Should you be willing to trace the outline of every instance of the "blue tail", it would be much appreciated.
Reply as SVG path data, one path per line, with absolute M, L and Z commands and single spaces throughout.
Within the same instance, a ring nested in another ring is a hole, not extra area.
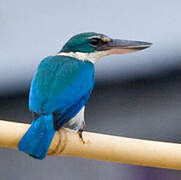
M 24 152 L 35 158 L 40 159 L 46 158 L 45 157 L 46 155 L 51 142 L 55 133 L 53 122 L 53 116 L 52 114 L 50 115 L 44 115 L 39 117 L 39 118 L 32 122 L 31 126 L 25 134 L 20 141 L 18 145 L 19 150 Z

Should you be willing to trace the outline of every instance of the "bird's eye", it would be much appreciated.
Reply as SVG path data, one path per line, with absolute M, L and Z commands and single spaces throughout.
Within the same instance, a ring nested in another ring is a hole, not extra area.
M 102 44 L 102 40 L 98 38 L 93 38 L 90 40 L 90 44 L 93 46 L 98 46 Z

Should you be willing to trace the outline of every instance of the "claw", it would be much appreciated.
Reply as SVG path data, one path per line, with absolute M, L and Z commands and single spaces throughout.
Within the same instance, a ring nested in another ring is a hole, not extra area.
M 85 140 L 84 142 L 82 134 L 83 133 L 83 129 L 79 129 L 78 132 L 79 137 L 83 144 L 85 144 Z

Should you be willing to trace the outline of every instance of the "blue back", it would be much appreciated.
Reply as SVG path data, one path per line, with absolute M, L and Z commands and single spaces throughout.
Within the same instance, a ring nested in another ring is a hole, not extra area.
M 88 100 L 94 84 L 94 66 L 91 62 L 85 61 L 81 61 L 71 57 L 65 56 L 51 56 L 44 59 L 40 64 L 35 74 L 31 84 L 30 94 L 29 101 L 29 106 L 30 110 L 39 114 L 40 115 L 47 115 L 52 113 L 56 113 L 58 118 L 56 119 L 55 126 L 56 130 L 60 128 L 66 122 L 76 115 L 80 110 L 87 102 Z

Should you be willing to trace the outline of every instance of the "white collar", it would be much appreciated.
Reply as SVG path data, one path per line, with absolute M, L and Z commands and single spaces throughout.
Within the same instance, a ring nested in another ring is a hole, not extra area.
M 66 56 L 73 57 L 82 61 L 86 61 L 85 60 L 92 62 L 94 64 L 102 57 L 108 55 L 108 52 L 104 51 L 97 51 L 95 52 L 90 53 L 76 52 L 61 52 L 56 55 L 61 56 Z

